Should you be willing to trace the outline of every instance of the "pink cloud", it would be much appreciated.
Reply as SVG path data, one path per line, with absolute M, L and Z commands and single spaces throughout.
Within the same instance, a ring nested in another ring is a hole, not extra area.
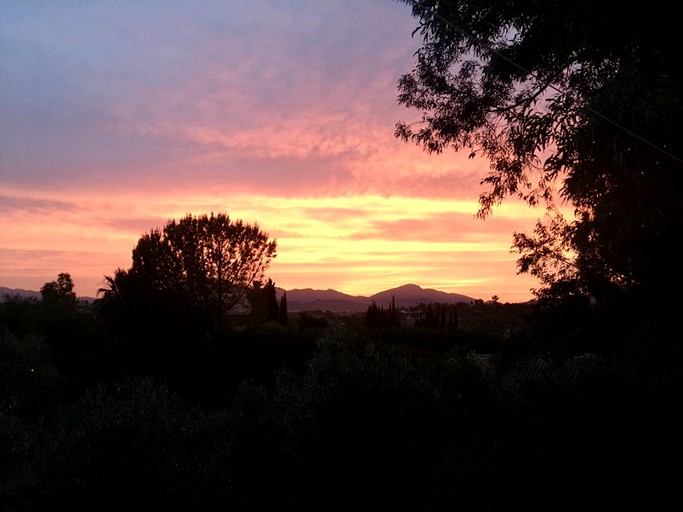
M 394 122 L 420 114 L 403 110 L 396 103 L 396 80 L 410 68 L 418 42 L 409 36 L 416 24 L 405 5 L 394 2 L 218 2 L 176 3 L 161 9 L 154 3 L 97 3 L 69 6 L 50 4 L 44 11 L 31 2 L 12 4 L 0 27 L 17 52 L 0 61 L 0 210 L 0 285 L 31 283 L 34 289 L 64 270 L 73 273 L 79 293 L 92 295 L 105 275 L 130 264 L 130 252 L 143 232 L 189 213 L 228 212 L 232 217 L 258 223 L 279 240 L 279 254 L 270 271 L 284 287 L 336 287 L 348 293 L 370 293 L 406 282 L 476 294 L 498 287 L 497 294 L 529 298 L 527 282 L 515 275 L 514 257 L 508 254 L 512 231 L 532 224 L 538 214 L 509 207 L 484 223 L 473 218 L 488 163 L 459 154 L 427 155 L 421 149 L 393 138 Z

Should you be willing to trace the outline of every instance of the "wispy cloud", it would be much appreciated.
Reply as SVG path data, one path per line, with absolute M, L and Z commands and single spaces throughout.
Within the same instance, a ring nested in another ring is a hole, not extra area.
M 241 194 L 227 195 L 76 195 L 50 208 L 49 213 L 34 206 L 41 203 L 40 195 L 33 193 L 21 208 L 21 197 L 14 197 L 15 208 L 4 216 L 6 228 L 0 240 L 3 263 L 0 280 L 21 279 L 23 283 L 34 268 L 37 279 L 45 279 L 48 267 L 55 274 L 66 270 L 79 278 L 77 285 L 81 294 L 91 294 L 116 267 L 129 268 L 132 249 L 141 235 L 187 213 L 226 212 L 233 218 L 256 224 L 278 241 L 278 256 L 268 272 L 282 287 L 336 287 L 349 293 L 368 294 L 409 281 L 468 294 L 494 294 L 514 300 L 528 296 L 530 280 L 515 276 L 514 262 L 509 253 L 512 229 L 533 221 L 527 209 L 513 206 L 499 219 L 476 223 L 471 222 L 473 203 L 400 197 L 356 196 L 298 198 Z
M 512 231 L 529 228 L 539 214 L 513 202 L 485 222 L 474 219 L 487 162 L 451 152 L 432 156 L 393 137 L 394 122 L 420 116 L 396 105 L 396 80 L 411 68 L 418 41 L 410 38 L 416 23 L 405 4 L 389 1 L 352 1 L 146 2 L 105 0 L 101 2 L 6 2 L 0 8 L 0 282 L 38 286 L 65 270 L 73 273 L 80 294 L 93 295 L 103 276 L 130 264 L 130 252 L 142 233 L 190 213 L 224 212 L 260 226 L 278 240 L 279 252 L 269 271 L 281 287 L 334 287 L 350 293 L 370 293 L 407 282 L 483 296 L 498 294 L 503 300 L 527 299 L 532 280 L 517 276 L 513 256 L 509 253 Z

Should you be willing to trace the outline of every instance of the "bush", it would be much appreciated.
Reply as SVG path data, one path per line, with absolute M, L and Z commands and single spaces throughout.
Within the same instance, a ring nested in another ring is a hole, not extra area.
M 15 416 L 27 421 L 36 421 L 49 414 L 58 403 L 63 379 L 51 360 L 51 351 L 43 338 L 35 334 L 14 335 L 6 329 L 0 329 L 0 387 L 3 391 L 0 397 L 0 410 L 5 414 Z
M 33 441 L 33 482 L 15 482 L 15 489 L 4 489 L 6 501 L 18 511 L 63 506 L 78 510 L 116 510 L 132 505 L 176 509 L 215 502 L 227 494 L 229 478 L 226 461 L 230 445 L 228 418 L 224 415 L 206 415 L 187 406 L 164 387 L 148 379 L 129 379 L 116 385 L 91 391 L 82 400 L 65 410 L 58 423 Z

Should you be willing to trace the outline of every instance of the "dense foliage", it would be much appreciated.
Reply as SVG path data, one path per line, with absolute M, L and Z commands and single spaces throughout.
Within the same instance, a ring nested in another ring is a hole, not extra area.
M 123 334 L 90 303 L 8 298 L 0 304 L 0 500 L 5 510 L 24 511 L 64 507 L 74 510 L 118 510 L 131 505 L 178 510 L 218 508 L 248 510 L 285 506 L 301 510 L 344 507 L 413 508 L 419 510 L 544 510 L 609 509 L 628 505 L 657 510 L 676 497 L 680 475 L 682 374 L 679 362 L 650 357 L 633 332 L 612 349 L 591 343 L 586 321 L 576 315 L 539 324 L 534 305 L 486 303 L 458 304 L 459 326 L 405 326 L 397 309 L 393 325 L 365 327 L 365 314 L 345 316 L 321 312 L 291 313 L 286 325 L 276 321 L 251 322 L 248 315 L 235 318 L 231 328 L 210 340 L 175 331 L 153 337 L 150 328 Z
M 76 294 L 73 290 L 74 288 L 74 284 L 70 274 L 68 273 L 60 273 L 56 281 L 47 282 L 41 287 L 40 292 L 43 301 L 50 301 L 75 302 L 77 298 Z
M 509 196 L 518 197 L 533 205 L 546 203 L 551 208 L 561 198 L 576 209 L 574 221 L 552 213 L 546 221 L 540 221 L 534 234 L 515 233 L 514 247 L 520 254 L 519 269 L 541 278 L 540 298 L 591 296 L 603 307 L 625 295 L 645 304 L 683 285 L 683 272 L 677 261 L 677 245 L 683 225 L 683 142 L 679 128 L 683 120 L 681 38 L 675 4 L 665 2 L 613 4 L 580 0 L 559 0 L 544 2 L 485 0 L 406 0 L 419 22 L 416 32 L 424 39 L 414 69 L 399 79 L 399 103 L 422 114 L 417 122 L 398 122 L 396 136 L 416 142 L 432 153 L 451 148 L 484 157 L 491 163 L 491 171 L 482 181 L 489 189 L 480 196 L 481 216 L 489 215 L 495 206 Z
M 162 230 L 154 229 L 140 238 L 132 254 L 132 266 L 130 270 L 117 269 L 113 276 L 105 278 L 108 286 L 100 290 L 101 296 L 99 307 L 117 324 L 132 320 L 139 325 L 155 320 L 171 329 L 194 330 L 199 322 L 207 336 L 213 336 L 223 328 L 227 313 L 240 303 L 252 286 L 261 279 L 271 260 L 276 254 L 276 242 L 258 227 L 239 220 L 234 221 L 225 213 L 195 216 L 189 214 L 178 221 L 169 221 Z

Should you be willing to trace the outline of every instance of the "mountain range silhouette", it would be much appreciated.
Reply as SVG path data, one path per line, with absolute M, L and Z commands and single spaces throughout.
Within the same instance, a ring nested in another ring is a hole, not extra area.
M 369 296 L 358 296 L 346 294 L 332 289 L 320 290 L 310 288 L 286 290 L 282 288 L 276 288 L 278 301 L 286 291 L 287 297 L 288 310 L 292 312 L 310 311 L 355 312 L 366 311 L 373 301 L 380 307 L 388 307 L 393 298 L 397 307 L 408 307 L 417 305 L 421 303 L 445 303 L 474 302 L 474 298 L 462 294 L 450 293 L 428 288 L 423 288 L 414 284 L 407 284 L 397 287 L 382 291 Z M 7 296 L 27 298 L 41 298 L 38 291 L 0 287 L 0 302 Z M 79 296 L 80 300 L 91 301 L 95 298 Z
M 474 302 L 474 298 L 461 294 L 445 292 L 433 289 L 423 288 L 414 284 L 408 284 L 382 291 L 369 296 L 358 296 L 350 295 L 331 289 L 326 290 L 304 289 L 298 289 L 286 290 L 288 311 L 313 311 L 317 310 L 337 312 L 356 312 L 365 311 L 373 301 L 380 307 L 388 307 L 393 298 L 397 307 L 408 307 L 417 305 L 421 303 L 445 303 Z M 278 287 L 278 299 L 286 291 Z

